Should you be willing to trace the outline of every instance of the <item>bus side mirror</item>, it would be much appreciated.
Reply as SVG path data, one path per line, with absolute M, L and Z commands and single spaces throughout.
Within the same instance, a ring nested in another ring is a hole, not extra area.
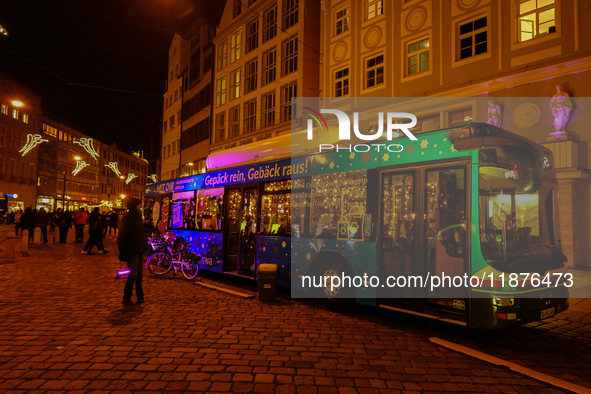
M 537 192 L 541 186 L 544 174 L 544 168 L 542 159 L 532 151 L 521 147 L 504 145 L 502 149 L 517 163 L 522 189 L 525 193 L 531 194 Z

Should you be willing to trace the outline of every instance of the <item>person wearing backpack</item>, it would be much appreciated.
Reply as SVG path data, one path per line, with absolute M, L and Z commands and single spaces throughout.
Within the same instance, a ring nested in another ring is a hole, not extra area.
M 95 207 L 91 215 L 88 222 L 89 228 L 89 239 L 82 251 L 82 254 L 92 255 L 91 254 L 92 247 L 93 248 L 95 244 L 99 250 L 99 253 L 107 253 L 107 251 L 104 247 L 102 241 L 103 230 L 100 215 L 100 211 L 98 207 Z

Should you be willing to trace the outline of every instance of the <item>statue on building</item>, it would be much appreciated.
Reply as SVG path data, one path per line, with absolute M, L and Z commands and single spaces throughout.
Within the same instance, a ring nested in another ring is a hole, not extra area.
M 493 100 L 489 100 L 488 103 L 487 117 L 488 117 L 487 123 L 494 126 L 499 127 L 501 127 L 502 119 L 502 114 L 501 109 L 499 105 L 494 103 Z
M 569 94 L 562 91 L 562 87 L 558 84 L 556 87 L 557 92 L 551 99 L 549 105 L 553 115 L 554 119 L 554 126 L 556 131 L 550 134 L 558 138 L 566 133 L 565 127 L 569 120 L 572 109 L 572 105 Z

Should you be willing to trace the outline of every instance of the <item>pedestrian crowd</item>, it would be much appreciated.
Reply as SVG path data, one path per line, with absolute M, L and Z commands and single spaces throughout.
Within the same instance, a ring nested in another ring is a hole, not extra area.
M 122 214 L 114 211 L 108 212 L 104 211 L 101 213 L 98 207 L 94 208 L 92 213 L 88 213 L 85 208 L 81 208 L 77 211 L 65 210 L 59 208 L 55 211 L 47 211 L 42 207 L 38 209 L 34 209 L 27 207 L 24 212 L 21 209 L 12 211 L 6 214 L 4 218 L 6 224 L 14 224 L 16 234 L 18 237 L 20 231 L 28 230 L 29 236 L 29 244 L 33 244 L 33 236 L 36 228 L 40 228 L 43 244 L 48 243 L 48 227 L 50 232 L 59 231 L 59 243 L 66 244 L 68 232 L 73 226 L 76 234 L 74 243 L 84 243 L 84 229 L 88 228 L 89 238 L 83 249 L 82 253 L 87 254 L 91 254 L 92 248 L 96 245 L 100 253 L 106 253 L 102 241 L 107 234 L 117 235 L 118 227 Z
M 74 226 L 76 236 L 74 243 L 84 244 L 84 229 L 88 228 L 89 238 L 82 250 L 82 254 L 90 255 L 94 246 L 103 254 L 108 252 L 103 245 L 103 240 L 107 233 L 117 236 L 117 242 L 119 254 L 119 260 L 127 263 L 129 272 L 124 290 L 123 301 L 123 306 L 131 306 L 135 304 L 131 301 L 134 285 L 137 298 L 136 304 L 141 304 L 145 302 L 142 284 L 143 270 L 143 255 L 147 248 L 147 235 L 153 231 L 153 225 L 146 231 L 141 212 L 142 200 L 132 198 L 127 201 L 128 212 L 120 219 L 120 214 L 114 211 L 101 213 L 99 208 L 95 206 L 90 215 L 84 207 L 75 212 L 58 208 L 55 212 L 47 211 L 42 207 L 38 209 L 26 208 L 24 212 L 20 210 L 12 211 L 3 216 L 5 224 L 14 224 L 16 235 L 20 231 L 28 230 L 29 236 L 29 244 L 33 244 L 33 235 L 36 228 L 40 228 L 44 245 L 48 243 L 47 234 L 49 225 L 51 231 L 59 230 L 59 243 L 66 244 L 68 231 Z

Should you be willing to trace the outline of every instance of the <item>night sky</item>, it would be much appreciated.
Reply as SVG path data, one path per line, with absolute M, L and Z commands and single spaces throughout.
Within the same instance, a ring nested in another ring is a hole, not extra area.
M 10 75 L 41 95 L 43 108 L 71 123 L 84 133 L 109 144 L 115 142 L 119 148 L 128 151 L 143 150 L 146 158 L 150 159 L 150 150 L 156 156 L 159 151 L 157 146 L 150 146 L 151 140 L 157 143 L 163 104 L 162 96 L 167 73 L 168 51 L 174 32 L 183 33 L 194 21 L 199 20 L 217 24 L 223 11 L 224 1 L 185 0 L 0 0 L 0 24 L 9 32 L 8 36 L 0 36 L 0 70 Z M 102 88 L 130 91 L 135 93 L 107 90 Z M 91 85 L 99 88 L 85 87 L 79 85 Z

